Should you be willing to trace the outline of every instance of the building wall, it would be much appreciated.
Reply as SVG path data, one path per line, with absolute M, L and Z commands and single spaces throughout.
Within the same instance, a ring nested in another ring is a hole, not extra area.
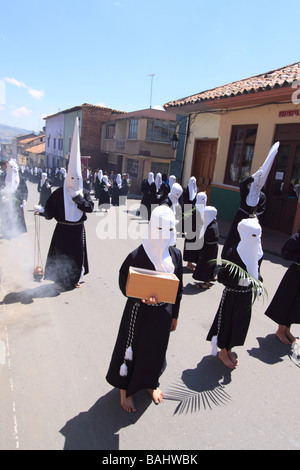
M 95 170 L 99 168 L 100 158 L 101 141 L 102 127 L 103 122 L 108 121 L 112 113 L 112 110 L 108 108 L 98 108 L 91 106 L 92 107 L 87 106 L 82 108 L 81 142 L 81 156 L 91 156 L 89 163 L 90 167 Z
M 195 139 L 202 138 L 209 138 L 218 139 L 219 134 L 220 118 L 220 114 L 210 113 L 200 114 L 192 113 L 190 117 L 190 134 L 186 142 L 186 147 L 185 151 L 184 164 L 182 179 L 183 185 L 187 186 L 190 177 L 193 176 L 191 173 L 193 158 Z
M 46 119 L 46 127 L 45 150 L 45 165 L 51 168 L 54 166 L 57 157 L 63 158 L 64 154 L 63 150 L 58 150 L 58 138 L 64 138 L 64 114 L 59 114 L 57 115 Z M 54 149 L 54 137 L 56 137 L 56 149 Z
M 218 149 L 215 170 L 210 199 L 210 204 L 218 207 L 218 217 L 229 221 L 233 219 L 240 202 L 239 189 L 235 187 L 224 184 L 224 180 L 229 149 L 232 126 L 237 125 L 257 124 L 258 128 L 255 145 L 251 170 L 251 174 L 255 173 L 264 162 L 270 149 L 274 142 L 275 132 L 277 124 L 287 124 L 300 123 L 300 107 L 290 103 L 268 105 L 251 109 L 237 110 L 230 111 L 223 115 L 220 120 Z M 298 223 L 295 218 L 295 228 Z M 294 111 L 291 113 L 286 113 L 286 111 Z
M 78 110 L 72 112 L 68 112 L 64 114 L 64 130 L 63 153 L 64 157 L 68 163 L 68 161 L 70 153 L 70 138 L 72 143 L 72 141 L 76 117 L 80 118 L 79 119 L 79 134 L 81 137 L 82 121 L 82 110 L 80 109 L 76 109 Z

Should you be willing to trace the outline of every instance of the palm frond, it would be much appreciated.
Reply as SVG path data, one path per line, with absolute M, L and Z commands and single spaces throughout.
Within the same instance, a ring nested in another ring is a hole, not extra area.
M 253 305 L 256 299 L 261 295 L 268 297 L 267 291 L 262 282 L 251 275 L 237 264 L 225 259 L 221 259 L 221 265 L 218 265 L 216 269 L 217 271 L 221 269 L 228 269 L 229 273 L 233 278 L 237 277 L 238 281 L 243 281 L 248 280 L 251 285 L 253 294 L 252 305 Z M 208 262 L 211 264 L 217 264 L 219 260 L 213 259 Z

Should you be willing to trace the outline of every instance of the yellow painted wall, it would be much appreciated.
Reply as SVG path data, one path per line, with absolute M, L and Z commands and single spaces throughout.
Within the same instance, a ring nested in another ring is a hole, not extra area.
M 279 117 L 279 112 L 286 110 L 300 110 L 300 105 L 297 106 L 291 103 L 271 105 L 250 109 L 229 111 L 221 117 L 219 131 L 219 141 L 214 178 L 214 183 L 223 183 L 225 173 L 231 134 L 232 125 L 258 124 L 258 131 L 255 146 L 251 171 L 251 174 L 255 173 L 263 163 L 266 158 L 274 140 L 274 136 L 277 124 L 287 124 L 300 123 L 300 116 L 284 117 Z

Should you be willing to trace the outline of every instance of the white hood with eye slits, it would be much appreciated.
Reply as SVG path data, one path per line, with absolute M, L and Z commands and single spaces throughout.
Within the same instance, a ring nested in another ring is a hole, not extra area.
M 64 198 L 65 218 L 67 221 L 76 222 L 80 220 L 83 214 L 83 212 L 78 208 L 76 203 L 72 199 L 78 195 L 83 195 L 83 181 L 81 167 L 81 156 L 80 152 L 79 131 L 79 121 L 78 117 L 76 117 L 71 148 L 69 163 L 67 174 L 65 179 L 63 188 L 64 194 Z
M 174 212 L 166 205 L 162 205 L 157 207 L 152 211 L 148 227 L 142 241 L 143 246 L 147 255 L 154 266 L 156 271 L 163 272 L 174 273 L 174 265 L 168 247 L 176 245 L 176 222 Z

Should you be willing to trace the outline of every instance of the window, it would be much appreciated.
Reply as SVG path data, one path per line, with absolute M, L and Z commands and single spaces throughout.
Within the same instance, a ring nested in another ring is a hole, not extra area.
M 168 143 L 169 144 L 171 139 L 173 135 L 176 130 L 176 123 L 169 122 L 165 121 L 153 120 L 148 120 L 147 125 L 146 140 L 160 142 Z
M 130 120 L 129 125 L 128 139 L 137 139 L 138 129 L 138 120 L 136 119 L 132 120 Z
M 105 127 L 105 139 L 113 139 L 115 135 L 115 124 L 106 124 Z
M 240 182 L 251 174 L 251 168 L 257 132 L 257 125 L 248 126 L 233 126 L 232 131 L 225 177 L 225 184 L 228 184 L 238 186 Z
M 137 178 L 138 174 L 138 160 L 132 159 L 127 159 L 126 170 L 126 171 L 130 176 L 131 177 Z
M 56 149 L 56 139 L 54 136 L 53 143 L 53 149 Z
M 169 165 L 168 163 L 152 162 L 151 163 L 151 172 L 155 173 L 154 174 L 154 176 L 158 173 L 169 175 Z

